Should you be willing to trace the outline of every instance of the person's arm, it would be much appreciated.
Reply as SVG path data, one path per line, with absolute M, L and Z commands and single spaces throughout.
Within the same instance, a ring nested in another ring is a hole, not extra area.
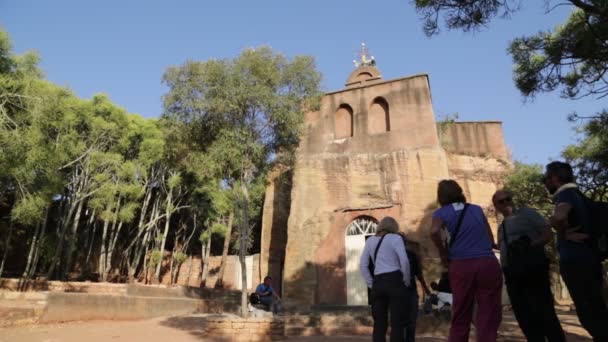
M 546 224 L 541 227 L 540 228 L 540 235 L 538 238 L 531 241 L 531 245 L 545 245 L 551 241 L 553 234 L 551 230 L 550 224 Z
M 590 235 L 588 234 L 568 230 L 568 217 L 570 212 L 573 208 L 572 202 L 571 204 L 568 198 L 564 201 L 558 202 L 550 219 L 550 223 L 557 230 L 557 235 L 567 240 L 581 243 L 590 238 Z
M 493 235 L 493 231 L 492 233 L 491 227 L 484 213 L 483 214 L 483 210 L 480 209 L 486 229 L 488 235 L 493 249 L 499 249 L 498 245 L 497 247 L 496 241 Z
M 366 244 L 360 259 L 360 272 L 366 283 L 369 289 L 370 287 L 371 289 L 373 282 L 373 276 L 374 275 L 370 274 L 369 267 L 369 259 L 370 257 L 368 249 Z
M 271 287 L 269 291 L 271 292 L 273 296 L 277 298 L 279 300 L 280 300 L 280 296 L 278 295 L 274 289 L 274 288 Z
M 260 296 L 265 296 L 266 294 L 267 293 L 262 291 L 262 287 L 258 285 L 258 287 L 256 289 L 256 294 L 258 294 Z
M 533 226 L 538 234 L 537 238 L 531 240 L 531 246 L 545 245 L 551 240 L 553 235 L 550 224 L 535 210 L 527 207 L 522 207 L 521 211 L 526 213 L 528 222 Z
M 558 236 L 564 236 L 566 231 L 568 227 L 568 217 L 569 213 L 572 209 L 572 204 L 565 202 L 559 202 L 555 207 L 553 215 L 550 218 L 550 224 L 556 229 Z
M 437 217 L 433 217 L 432 221 L 431 230 L 431 238 L 433 242 L 438 250 L 439 254 L 442 263 L 446 268 L 448 265 L 448 251 L 445 245 L 441 235 L 441 231 L 445 224 L 441 218 Z
M 398 238 L 391 239 L 393 248 L 396 252 L 399 260 L 401 272 L 403 276 L 403 281 L 406 286 L 414 285 L 416 284 L 410 284 L 411 280 L 410 267 L 409 259 L 408 259 L 406 251 L 403 245 L 403 241 L 401 237 L 397 235 L 394 235 Z
M 421 285 L 426 296 L 431 294 L 431 292 L 425 280 L 421 266 L 420 262 L 418 262 L 418 268 L 419 272 L 417 276 L 417 278 Z

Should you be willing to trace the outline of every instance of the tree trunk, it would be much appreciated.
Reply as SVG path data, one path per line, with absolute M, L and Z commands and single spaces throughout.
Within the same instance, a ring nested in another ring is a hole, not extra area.
M 98 272 L 101 278 L 101 281 L 104 282 L 107 280 L 106 265 L 105 261 L 107 252 L 105 243 L 108 231 L 109 224 L 109 220 L 104 220 L 104 222 L 101 241 L 101 247 L 98 266 Z
M 242 201 L 242 220 L 240 229 L 239 258 L 241 269 L 241 316 L 245 318 L 248 314 L 247 299 L 247 278 L 245 256 L 247 249 L 248 236 L 249 218 L 248 208 L 249 198 L 248 190 L 245 183 L 243 181 L 241 188 L 243 196 Z
M 38 242 L 38 238 L 42 223 L 40 222 L 36 224 L 36 226 L 35 231 L 31 241 L 25 268 L 22 274 L 22 281 L 26 281 L 28 278 L 29 273 L 30 275 L 30 270 L 32 266 L 33 261 L 36 247 Z
M 165 213 L 166 217 L 165 218 L 165 226 L 160 247 L 160 259 L 157 265 L 156 264 L 155 279 L 160 283 L 161 281 L 160 274 L 163 258 L 165 246 L 170 224 L 171 211 L 172 199 L 172 192 L 173 191 L 169 190 L 167 196 L 166 208 Z
M 67 216 L 64 217 L 61 224 L 59 233 L 57 246 L 53 257 L 50 263 L 49 268 L 47 272 L 47 279 L 51 279 L 55 270 L 55 269 L 60 261 L 60 256 L 62 255 L 65 236 L 70 220 L 73 215 L 77 205 L 76 199 L 72 199 L 70 206 L 68 210 Z
M 175 248 L 171 253 L 171 269 L 169 272 L 169 273 L 171 276 L 171 285 L 175 284 L 177 281 L 177 272 L 179 269 L 179 264 L 177 260 L 175 260 Z
M 202 243 L 201 257 L 203 261 L 202 265 L 201 284 L 202 287 L 206 286 L 207 276 L 208 278 L 209 264 L 210 249 L 211 243 L 211 233 L 206 243 L 206 245 Z
M 91 229 L 91 236 L 88 244 L 88 248 L 84 264 L 88 273 L 90 274 L 91 268 L 90 262 L 92 251 L 94 244 L 96 232 L 97 225 L 96 222 L 94 222 Z
M 37 270 L 38 266 L 39 259 L 41 246 L 44 241 L 46 231 L 48 223 L 49 215 L 49 208 L 47 207 L 45 211 L 45 218 L 42 224 L 41 230 L 39 234 L 38 240 L 35 249 L 34 254 L 33 261 L 28 274 L 26 278 L 30 279 L 34 276 Z
M 193 262 L 194 260 L 193 255 L 190 255 L 189 259 L 189 264 L 187 274 L 187 280 L 185 285 L 189 287 L 191 282 L 190 282 L 193 266 Z
M 223 280 L 226 262 L 227 257 L 229 249 L 230 242 L 232 230 L 232 227 L 234 216 L 233 212 L 230 212 L 229 215 L 227 227 L 225 237 L 222 255 L 218 274 L 215 286 L 215 288 L 223 288 L 224 285 Z
M 77 233 L 78 228 L 84 201 L 85 200 L 81 199 L 78 204 L 74 218 L 72 222 L 72 227 L 71 232 L 70 243 L 68 247 L 67 255 L 67 259 L 64 266 L 63 274 L 62 279 L 66 280 L 71 267 L 72 257 L 75 251 L 76 247 L 76 242 L 78 238 Z
M 8 256 L 8 253 L 10 245 L 10 240 L 11 240 L 14 227 L 14 223 L 11 217 L 9 225 L 9 229 L 6 240 L 5 239 L 4 251 L 2 261 L 0 264 L 0 278 L 2 277 L 4 269 L 5 262 Z
M 145 229 L 144 235 L 141 244 L 136 244 L 134 253 L 130 263 L 128 272 L 129 274 L 129 281 L 134 282 L 138 267 L 142 258 L 142 253 L 145 249 L 147 253 L 147 247 L 149 235 L 152 228 L 151 226 L 146 227 L 144 223 L 145 221 L 145 216 L 152 194 L 151 190 L 147 190 L 146 195 L 140 216 L 138 228 L 139 231 Z M 158 204 L 158 198 L 154 203 L 150 217 L 150 222 L 156 219 L 156 216 Z M 143 259 L 144 265 L 143 263 L 144 271 L 146 266 L 146 252 Z
M 108 255 L 106 261 L 106 270 L 109 272 L 111 269 L 112 265 L 112 261 L 115 249 L 115 246 L 117 242 L 121 229 L 123 226 L 123 222 L 121 221 L 113 234 L 113 237 L 108 251 Z

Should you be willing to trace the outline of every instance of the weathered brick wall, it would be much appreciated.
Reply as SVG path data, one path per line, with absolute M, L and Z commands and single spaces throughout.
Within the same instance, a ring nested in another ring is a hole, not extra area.
M 283 319 L 275 317 L 263 318 L 241 318 L 237 316 L 232 316 L 218 315 L 216 316 L 209 316 L 204 319 L 203 329 L 206 337 L 220 339 L 223 341 L 246 342 L 268 341 L 285 340 L 285 327 Z

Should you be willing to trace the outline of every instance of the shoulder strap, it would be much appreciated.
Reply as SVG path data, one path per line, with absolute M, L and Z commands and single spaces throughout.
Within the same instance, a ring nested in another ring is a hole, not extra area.
M 374 264 L 375 264 L 377 256 L 380 246 L 381 245 L 383 240 L 386 236 L 388 234 L 384 234 L 380 239 L 380 240 L 376 248 L 375 249 L 373 260 L 372 260 Z
M 503 239 L 506 247 L 507 246 L 509 245 L 506 230 L 506 226 L 507 228 L 506 222 L 506 218 L 504 218 L 502 223 L 502 227 Z
M 469 204 L 465 202 L 464 207 L 461 213 L 456 227 L 454 233 L 451 237 L 449 244 L 449 248 L 451 248 L 455 242 L 459 232 L 464 217 L 468 207 L 469 207 Z

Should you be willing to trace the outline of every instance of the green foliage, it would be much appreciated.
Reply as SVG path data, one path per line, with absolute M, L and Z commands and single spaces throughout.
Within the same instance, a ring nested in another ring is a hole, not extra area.
M 515 63 L 515 83 L 524 96 L 533 96 L 537 93 L 552 91 L 563 87 L 562 96 L 569 98 L 578 98 L 592 94 L 603 96 L 608 95 L 608 83 L 604 77 L 608 60 L 608 12 L 600 15 L 577 8 L 571 15 L 565 24 L 558 27 L 552 32 L 546 31 L 527 37 L 518 38 L 513 41 L 509 49 Z
M 148 268 L 152 269 L 153 268 L 154 268 L 162 261 L 163 253 L 159 250 L 155 250 L 151 252 L 148 264 Z
M 202 231 L 199 237 L 199 241 L 203 244 L 206 244 L 209 240 L 211 236 L 210 231 L 208 230 Z
M 497 16 L 507 17 L 516 11 L 519 6 L 519 1 L 515 0 L 474 0 L 470 1 L 454 0 L 414 0 L 417 11 L 422 15 L 424 22 L 424 32 L 429 36 L 438 34 L 440 30 L 439 20 L 443 17 L 446 27 L 451 30 L 453 29 L 467 31 L 476 30 L 489 24 L 492 19 Z
M 168 68 L 162 80 L 171 89 L 164 97 L 165 119 L 179 122 L 182 126 L 183 134 L 190 144 L 202 151 L 210 151 L 211 166 L 218 172 L 226 176 L 245 169 L 258 168 L 260 172 L 269 158 L 292 153 L 298 141 L 304 112 L 316 103 L 319 93 L 320 74 L 315 69 L 314 60 L 309 57 L 299 56 L 290 61 L 285 56 L 275 53 L 268 47 L 244 50 L 238 58 L 201 62 L 189 61 L 180 66 Z
M 445 148 L 449 148 L 452 143 L 450 137 L 447 133 L 450 127 L 457 121 L 459 117 L 459 113 L 453 113 L 451 114 L 447 114 L 442 117 L 438 118 L 437 122 L 438 130 L 438 137 L 441 145 Z
M 321 94 L 319 88 L 320 76 L 311 57 L 303 56 L 288 58 L 266 47 L 245 50 L 236 58 L 202 62 L 192 61 L 167 69 L 162 81 L 170 88 L 164 97 L 165 111 L 160 120 L 148 119 L 130 113 L 113 103 L 107 95 L 98 94 L 87 100 L 81 99 L 68 89 L 47 82 L 38 66 L 40 59 L 36 53 L 13 54 L 8 34 L 0 28 L 0 203 L 9 207 L 12 219 L 22 227 L 14 240 L 21 239 L 40 255 L 41 265 L 32 267 L 53 277 L 65 275 L 76 263 L 86 272 L 94 263 L 91 257 L 99 252 L 99 272 L 104 280 L 116 260 L 127 260 L 131 272 L 135 273 L 146 257 L 148 267 L 155 268 L 161 263 L 167 237 L 174 236 L 177 244 L 187 251 L 191 236 L 198 236 L 200 242 L 205 243 L 215 235 L 219 237 L 227 235 L 226 219 L 237 212 L 237 200 L 243 203 L 240 184 L 244 184 L 249 192 L 248 204 L 250 221 L 259 222 L 261 215 L 267 170 L 274 164 L 291 162 L 300 135 L 305 111 L 318 107 Z M 186 257 L 181 252 L 174 255 L 176 262 Z M 43 241 L 37 247 L 32 241 Z
M 542 213 L 544 216 L 548 217 L 552 209 L 552 204 L 543 182 L 543 166 L 536 164 L 532 165 L 516 162 L 513 170 L 507 177 L 504 187 L 514 193 L 514 201 L 517 206 L 527 206 L 535 209 Z
M 173 256 L 178 265 L 182 263 L 187 259 L 187 255 L 185 253 L 181 252 L 176 252 Z
M 225 237 L 227 230 L 228 229 L 226 225 L 219 223 L 215 223 L 211 228 L 211 233 L 217 235 L 221 237 Z
M 44 219 L 44 212 L 48 204 L 49 199 L 39 195 L 27 195 L 27 196 L 20 198 L 13 208 L 12 211 L 12 219 L 16 222 L 26 225 L 32 226 L 38 223 Z
M 577 182 L 583 191 L 596 200 L 608 201 L 608 112 L 604 111 L 583 125 L 578 131 L 583 135 L 578 143 L 566 147 L 562 155 L 568 162 L 572 164 L 577 176 Z
M 578 98 L 589 95 L 597 95 L 601 97 L 608 95 L 608 82 L 605 76 L 608 59 L 608 10 L 605 1 L 587 0 L 569 0 L 559 5 L 570 5 L 574 10 L 566 22 L 551 31 L 544 31 L 533 35 L 516 38 L 508 49 L 515 63 L 514 74 L 515 83 L 524 96 L 533 96 L 540 92 L 553 91 L 562 87 L 562 96 L 569 98 Z M 470 1 L 452 0 L 416 0 L 415 4 L 424 21 L 424 31 L 430 36 L 439 33 L 439 22 L 442 17 L 447 28 L 468 31 L 475 30 L 485 27 L 496 17 L 509 17 L 520 9 L 521 2 L 517 0 L 474 0 Z M 547 10 L 551 3 L 546 1 Z

